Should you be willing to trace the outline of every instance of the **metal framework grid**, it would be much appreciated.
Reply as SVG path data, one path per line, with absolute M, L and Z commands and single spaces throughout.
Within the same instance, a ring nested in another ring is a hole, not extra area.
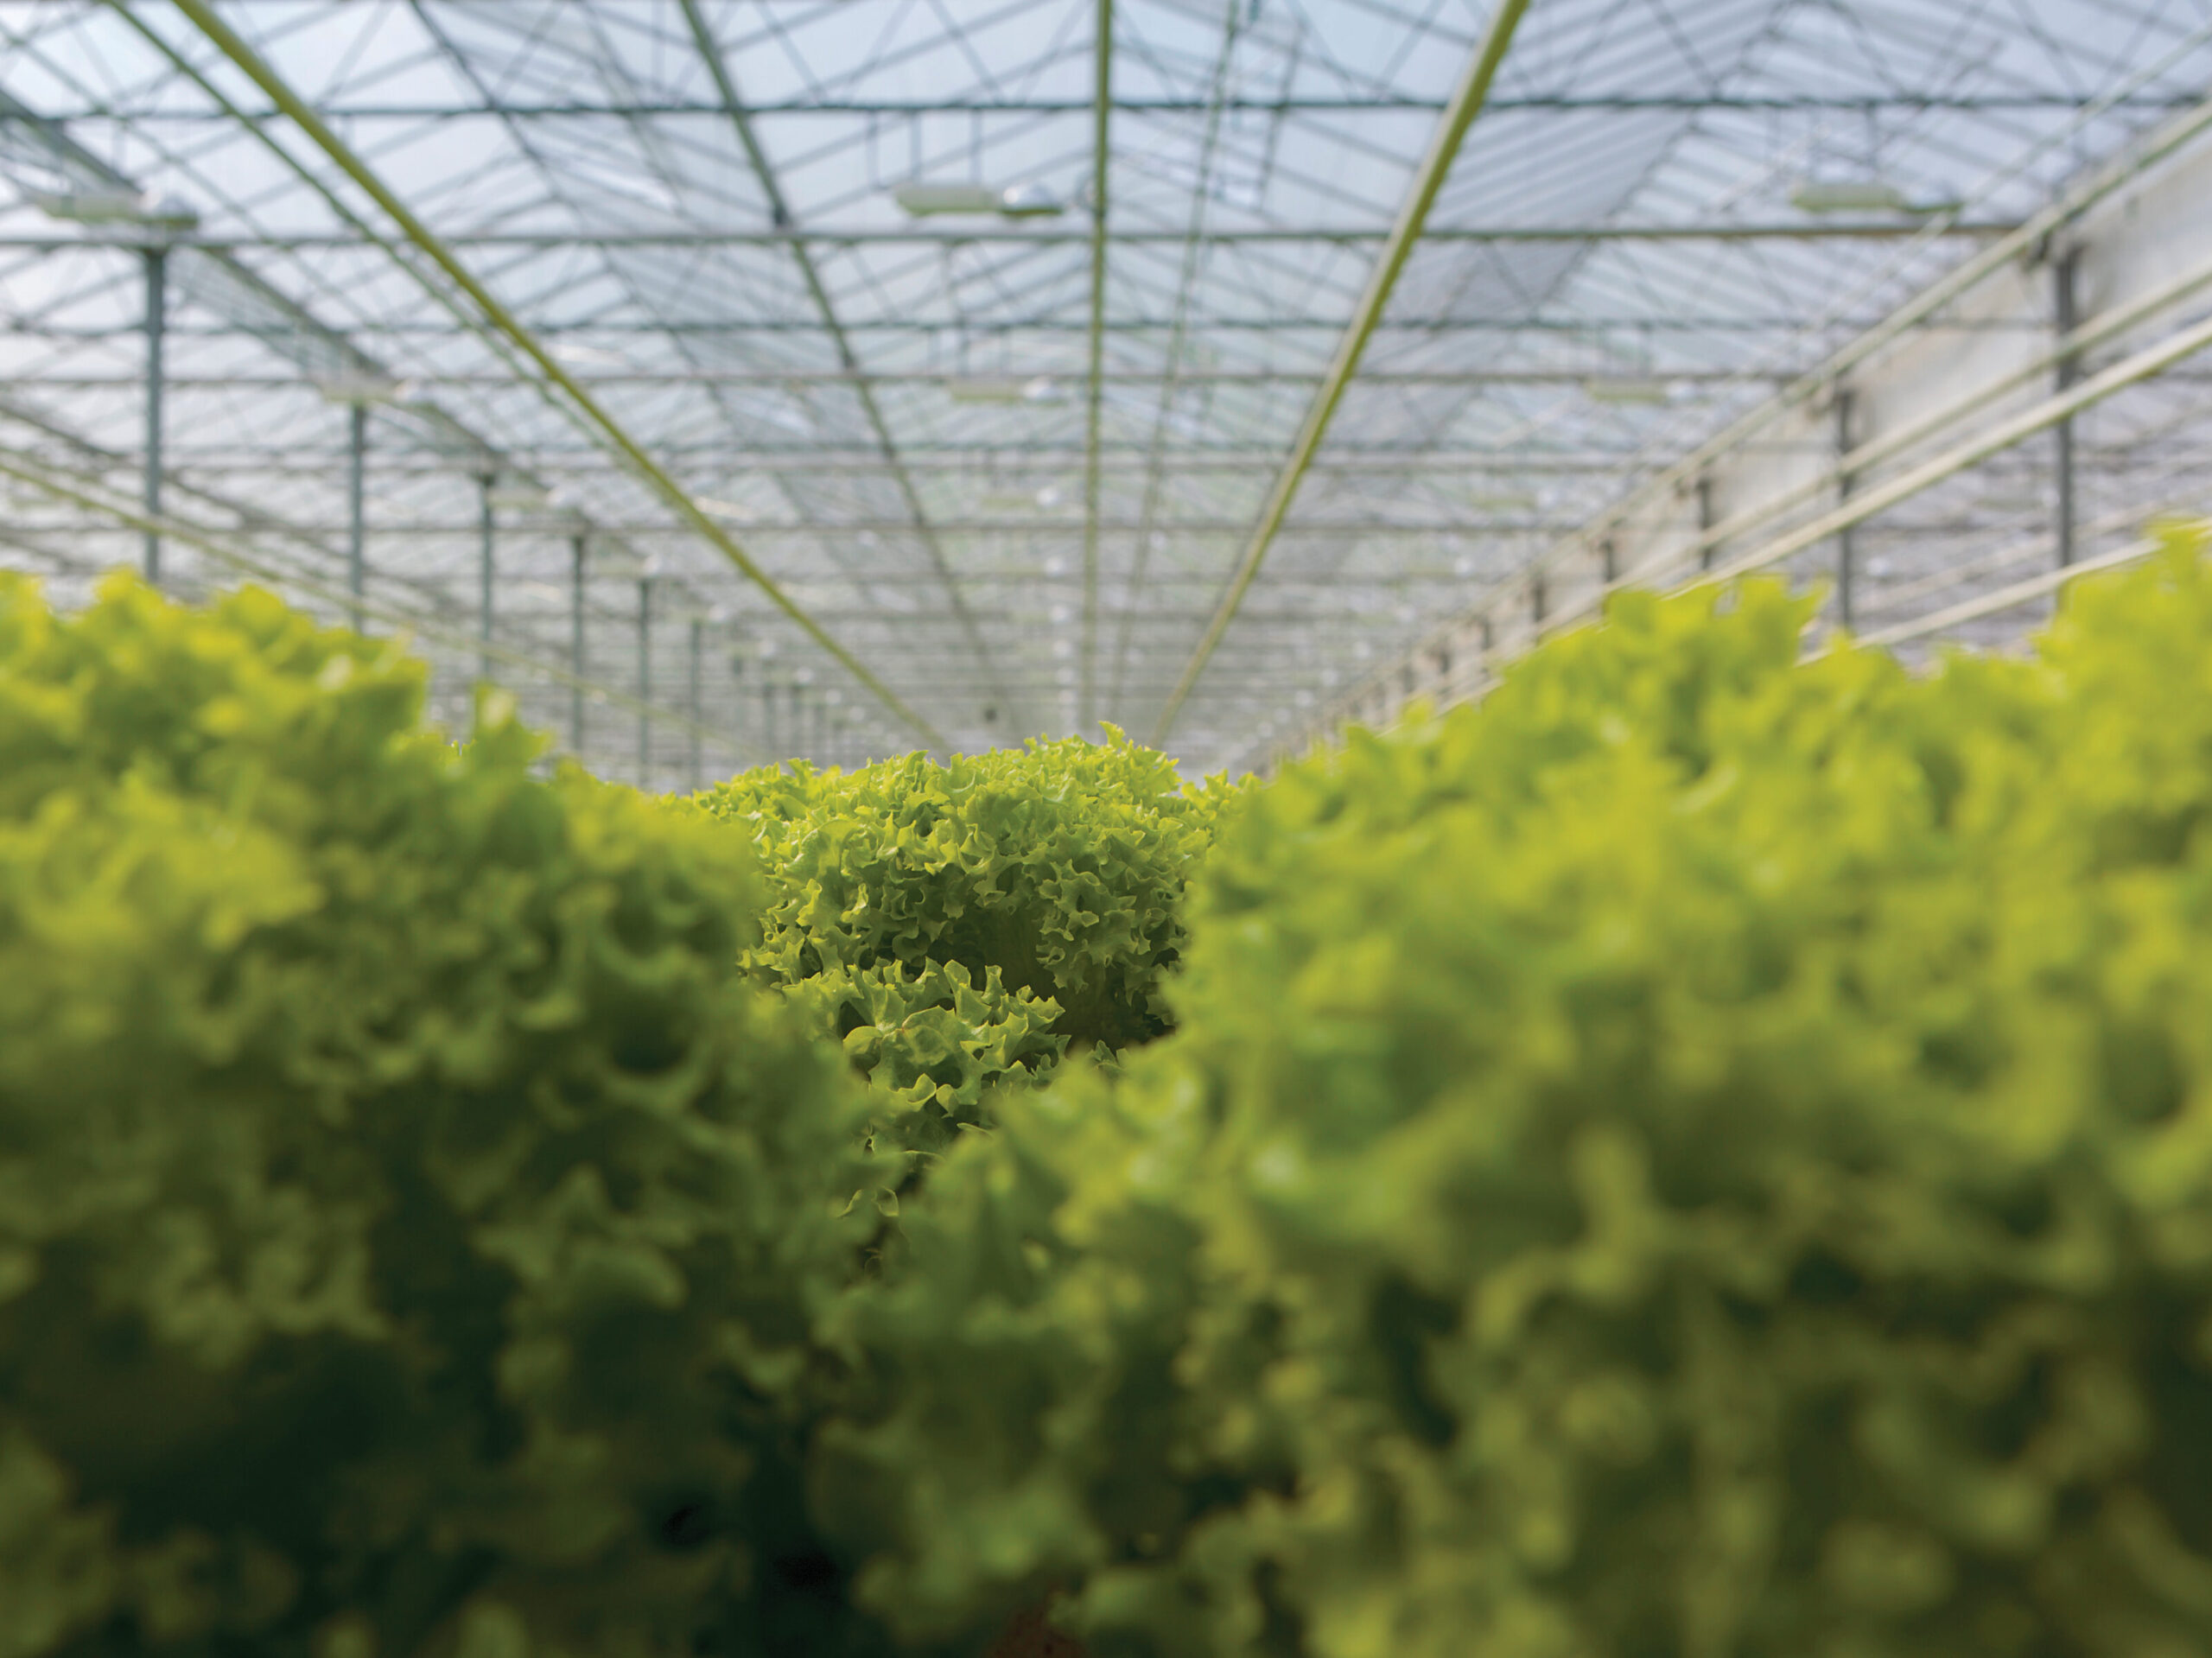
M 258 578 L 325 615 L 409 631 L 435 666 L 438 713 L 459 725 L 475 677 L 494 676 L 597 771 L 667 789 L 774 754 L 836 763 L 1119 724 L 1204 769 L 1259 765 L 1344 721 L 1478 693 L 1503 657 L 1592 610 L 1607 586 L 1771 567 L 1831 583 L 1830 614 L 1863 632 L 2003 644 L 2048 606 L 2053 568 L 2126 556 L 2159 511 L 2204 511 L 2212 422 L 2198 346 L 2212 342 L 2212 0 L 41 0 L 0 3 L 0 559 L 41 573 L 66 603 L 115 564 L 147 565 L 183 594 Z

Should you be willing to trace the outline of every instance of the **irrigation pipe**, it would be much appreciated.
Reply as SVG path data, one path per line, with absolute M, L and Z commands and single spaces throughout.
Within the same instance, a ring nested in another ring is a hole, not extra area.
M 411 244 L 435 263 L 509 340 L 572 400 L 600 437 L 689 524 L 766 594 L 772 603 L 900 721 L 935 749 L 945 746 L 940 735 L 789 596 L 643 448 L 576 382 L 506 308 L 322 121 L 277 73 L 217 16 L 208 0 L 174 0 L 180 10 L 365 193 L 397 225 Z
M 1853 498 L 1848 503 L 1777 539 L 1715 567 L 1684 588 L 1721 582 L 1780 561 L 1815 544 L 2162 371 L 2212 344 L 2212 317 L 2164 341 L 2126 358 L 2080 384 L 2032 407 L 1986 433 Z M 1591 607 L 1586 600 L 1574 609 L 1586 615 Z M 1610 586 L 1627 585 L 1630 577 Z
M 1944 631 L 1961 623 L 2008 609 L 2054 592 L 2073 580 L 2137 562 L 2159 549 L 2163 543 L 2148 537 L 2061 569 L 2046 572 L 1919 618 L 1853 638 L 1853 645 L 1877 647 L 1908 641 Z
M 1860 479 L 1872 467 L 1907 450 L 2067 359 L 2074 358 L 2212 284 L 2212 266 L 2208 266 L 2113 312 L 2085 323 L 2022 365 L 1965 396 L 1845 454 L 1834 466 L 1756 503 L 1707 530 L 1674 550 L 1673 557 L 1694 557 L 1739 537 L 1743 533 L 1830 489 L 1844 478 Z

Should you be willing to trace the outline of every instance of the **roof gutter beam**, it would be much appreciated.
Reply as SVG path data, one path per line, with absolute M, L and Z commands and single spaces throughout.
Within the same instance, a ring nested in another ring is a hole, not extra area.
M 2079 111 L 2090 100 L 2063 92 L 1954 94 L 1905 91 L 1867 95 L 1729 96 L 1605 94 L 1493 98 L 1487 102 L 1491 111 L 1554 114 L 1669 112 L 1709 113 L 1878 113 L 1888 111 L 2005 114 Z M 1090 113 L 1092 100 L 1062 98 L 783 100 L 749 106 L 760 117 L 913 117 L 939 114 L 1031 116 Z M 1382 95 L 1369 97 L 1302 95 L 1282 98 L 1232 97 L 1218 105 L 1225 111 L 1275 116 L 1439 113 L 1446 106 L 1440 98 Z M 503 104 L 502 115 L 527 119 L 677 118 L 721 113 L 717 105 L 674 98 L 664 100 L 551 100 Z M 418 105 L 362 103 L 332 108 L 333 117 L 353 119 L 467 119 L 480 112 L 474 110 L 428 110 Z M 1205 115 L 1213 103 L 1186 98 L 1140 96 L 1114 100 L 1114 111 L 1137 115 Z M 2185 109 L 2200 101 L 2195 94 L 2164 93 L 2125 98 L 2115 106 L 2133 110 Z M 139 119 L 139 112 L 89 101 L 62 118 Z M 193 123 L 220 118 L 200 111 L 164 111 L 157 118 L 163 123 Z
M 1879 241 L 1919 237 L 1974 238 L 2008 236 L 2020 230 L 2018 221 L 1923 216 L 1879 220 L 1713 222 L 1678 224 L 1581 224 L 1433 227 L 1424 234 L 1431 244 L 1494 244 Z M 831 248 L 987 245 L 995 246 L 1090 246 L 1098 238 L 1091 232 L 1043 231 L 993 221 L 951 230 L 912 227 L 844 230 L 801 227 L 787 223 L 765 230 L 628 232 L 598 235 L 494 231 L 447 238 L 446 245 L 458 251 L 601 248 L 795 246 Z M 1351 245 L 1388 240 L 1390 232 L 1369 227 L 1220 229 L 1205 238 L 1226 245 Z M 359 245 L 352 238 L 324 233 L 205 237 L 188 232 L 164 238 L 168 245 L 210 251 L 345 249 Z M 0 249 L 41 251 L 130 245 L 80 235 L 39 233 L 0 235 Z M 1128 229 L 1105 234 L 1109 245 L 1182 245 L 1186 231 Z
M 936 730 L 797 604 L 590 394 L 571 377 L 510 311 L 486 288 L 257 53 L 217 16 L 209 0 L 175 0 L 180 10 L 397 225 L 410 243 L 435 264 L 509 341 L 533 362 L 545 379 L 566 394 L 587 424 L 696 531 L 766 594 L 772 603 L 893 715 L 935 748 L 944 746 Z
M 1481 42 L 1471 58 L 1439 124 L 1330 368 L 1216 612 L 1160 713 L 1152 740 L 1163 746 L 1177 718 L 1249 592 L 1344 393 L 1469 128 L 1479 113 L 1529 0 L 1497 0 Z

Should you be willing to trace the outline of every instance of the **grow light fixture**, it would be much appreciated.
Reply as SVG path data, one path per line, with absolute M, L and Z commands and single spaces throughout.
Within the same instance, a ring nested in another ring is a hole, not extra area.
M 743 524 L 753 523 L 759 516 L 753 509 L 741 504 L 707 496 L 693 496 L 693 504 L 710 517 Z
M 550 492 L 543 486 L 523 480 L 511 480 L 493 484 L 486 492 L 486 503 L 496 509 L 531 511 L 544 507 L 550 502 Z
M 1060 401 L 1062 391 L 1051 377 L 1040 376 L 1024 379 L 1010 377 L 957 378 L 944 381 L 946 394 L 957 402 L 985 403 L 1042 403 Z
M 326 401 L 340 404 L 374 403 L 397 403 L 411 400 L 419 391 L 414 382 L 372 373 L 344 372 L 315 380 L 316 389 Z
M 1008 218 L 1054 216 L 1065 212 L 1065 206 L 1044 185 L 1030 183 L 1002 187 L 982 184 L 909 181 L 895 186 L 891 194 L 899 206 L 912 218 L 950 214 L 994 214 Z
M 174 195 L 155 202 L 146 193 L 113 190 L 66 193 L 41 193 L 32 195 L 33 203 L 50 218 L 95 226 L 124 226 L 178 232 L 195 230 L 200 221 L 197 211 Z
M 1789 197 L 1791 204 L 1805 213 L 1816 215 L 1847 213 L 1892 213 L 1923 217 L 1957 211 L 1962 204 L 1955 199 L 1911 201 L 1898 187 L 1886 181 L 1871 177 L 1854 179 L 1802 179 L 1795 184 Z
M 581 342 L 565 341 L 550 346 L 550 354 L 561 361 L 585 366 L 626 367 L 627 362 L 620 353 Z
M 1661 404 L 1669 401 L 1669 387 L 1666 379 L 1651 377 L 1590 377 L 1582 382 L 1585 392 L 1592 401 L 1618 404 Z

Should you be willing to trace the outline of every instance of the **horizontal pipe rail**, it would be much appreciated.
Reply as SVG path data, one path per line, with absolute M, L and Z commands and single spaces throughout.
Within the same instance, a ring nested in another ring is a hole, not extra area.
M 233 570 L 277 588 L 304 594 L 340 614 L 354 612 L 411 636 L 437 644 L 459 656 L 479 655 L 586 692 L 612 705 L 702 736 L 745 758 L 758 753 L 726 731 L 692 721 L 686 715 L 640 699 L 620 689 L 574 673 L 565 665 L 382 603 L 232 546 L 221 534 L 166 512 L 156 517 L 50 471 L 35 458 L 0 448 L 0 473 L 54 499 L 115 521 L 121 530 L 160 536 L 192 548 Z

